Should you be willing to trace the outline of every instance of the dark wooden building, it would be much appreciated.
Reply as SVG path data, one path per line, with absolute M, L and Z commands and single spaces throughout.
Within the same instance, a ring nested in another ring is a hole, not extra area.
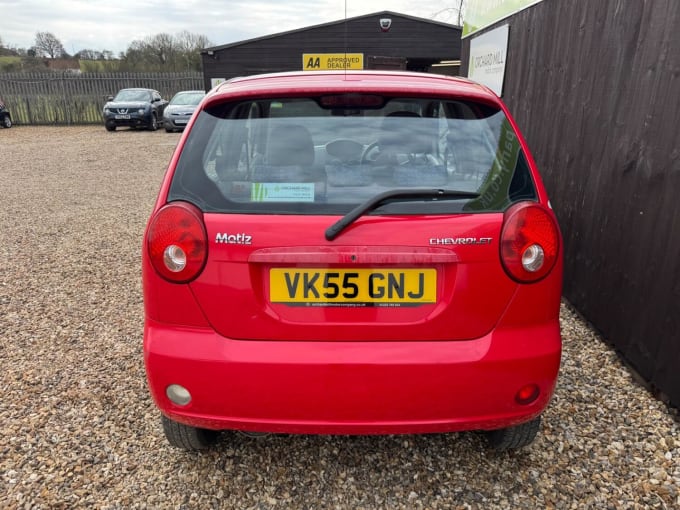
M 676 407 L 680 406 L 680 169 L 680 38 L 676 33 L 680 22 L 680 3 L 676 0 L 655 0 L 651 2 L 608 0 L 545 0 L 487 28 L 484 32 L 507 23 L 509 27 L 504 93 L 504 98 L 521 126 L 542 172 L 565 238 L 565 297 L 589 320 L 647 382 Z M 464 38 L 461 74 L 467 75 L 470 41 L 477 34 Z
M 303 70 L 303 65 L 319 66 L 318 55 L 362 55 L 363 68 L 377 68 L 404 69 L 418 71 L 433 71 L 444 74 L 457 74 L 460 59 L 461 27 L 387 11 L 347 19 L 206 49 L 201 52 L 206 89 L 210 88 L 215 80 L 224 80 L 239 76 L 273 72 Z

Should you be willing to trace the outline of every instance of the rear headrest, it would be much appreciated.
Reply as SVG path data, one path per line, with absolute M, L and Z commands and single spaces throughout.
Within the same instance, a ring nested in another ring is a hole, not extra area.
M 314 145 L 309 131 L 303 126 L 295 124 L 279 125 L 273 129 L 270 137 L 267 154 L 267 164 L 277 166 L 311 166 L 314 161 Z

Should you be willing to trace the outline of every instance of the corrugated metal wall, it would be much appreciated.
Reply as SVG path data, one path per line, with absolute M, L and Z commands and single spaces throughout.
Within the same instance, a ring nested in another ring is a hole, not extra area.
M 675 0 L 634 1 L 610 0 L 546 0 L 497 24 L 509 23 L 510 29 L 504 98 L 523 129 L 543 174 L 565 237 L 565 297 L 616 347 L 633 368 L 676 406 L 680 406 L 680 145 L 680 38 L 676 33 L 680 22 L 680 3 Z M 463 75 L 467 74 L 470 38 L 463 39 Z
M 364 66 L 369 66 L 370 57 L 398 57 L 406 59 L 408 68 L 426 67 L 441 60 L 457 60 L 460 56 L 460 36 L 462 29 L 454 26 L 387 12 L 347 19 L 347 23 L 340 21 L 283 33 L 216 48 L 211 54 L 202 53 L 206 84 L 209 88 L 211 77 L 228 79 L 239 76 L 282 71 L 302 71 L 302 54 L 307 53 L 364 53 Z M 391 19 L 390 31 L 383 32 L 379 26 L 382 18 Z

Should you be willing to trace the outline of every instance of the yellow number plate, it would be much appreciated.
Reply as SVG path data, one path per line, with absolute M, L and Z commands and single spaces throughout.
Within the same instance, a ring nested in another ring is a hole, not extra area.
M 436 302 L 436 270 L 431 268 L 423 269 L 319 269 L 297 268 L 271 268 L 270 273 L 270 302 L 277 303 L 325 306 L 412 306 Z

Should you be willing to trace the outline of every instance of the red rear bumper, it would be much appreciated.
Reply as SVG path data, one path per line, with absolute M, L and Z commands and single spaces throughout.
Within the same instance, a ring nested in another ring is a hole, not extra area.
M 168 326 L 147 320 L 145 327 L 145 360 L 151 393 L 160 410 L 174 420 L 202 428 L 292 433 L 363 434 L 439 432 L 503 428 L 529 420 L 541 413 L 548 403 L 553 392 L 560 364 L 561 342 L 558 322 L 524 329 L 496 330 L 483 338 L 467 341 L 435 342 L 325 342 L 237 341 L 222 337 L 210 329 Z M 164 393 L 169 384 L 178 384 L 188 389 L 193 400 L 184 407 L 173 404 Z M 529 405 L 520 405 L 515 400 L 516 394 L 524 385 L 537 384 L 541 391 L 538 399 Z

